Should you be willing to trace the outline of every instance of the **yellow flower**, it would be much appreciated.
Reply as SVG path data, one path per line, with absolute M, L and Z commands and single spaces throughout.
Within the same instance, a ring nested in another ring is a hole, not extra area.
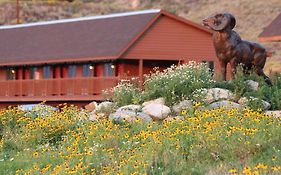
M 39 153 L 38 152 L 34 152 L 33 155 L 33 157 L 38 157 Z

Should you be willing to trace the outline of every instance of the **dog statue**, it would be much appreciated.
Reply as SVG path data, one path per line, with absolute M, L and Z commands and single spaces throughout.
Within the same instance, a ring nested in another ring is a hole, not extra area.
M 222 79 L 226 81 L 226 68 L 228 63 L 230 63 L 231 69 L 231 76 L 233 79 L 236 72 L 236 68 L 239 63 L 243 65 L 244 72 L 246 72 L 250 69 L 254 68 L 257 74 L 264 77 L 266 83 L 271 86 L 272 84 L 271 80 L 265 74 L 263 70 L 266 60 L 267 53 L 265 48 L 259 44 L 243 40 L 241 38 L 236 32 L 232 30 L 235 27 L 236 23 L 235 17 L 229 13 L 217 13 L 203 20 L 203 24 L 214 31 L 213 34 L 213 41 L 217 57 L 218 57 L 221 68 Z

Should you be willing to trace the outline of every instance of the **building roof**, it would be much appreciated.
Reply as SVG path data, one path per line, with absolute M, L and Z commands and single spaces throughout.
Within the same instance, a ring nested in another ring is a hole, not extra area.
M 210 31 L 201 26 L 184 19 L 171 14 L 162 10 L 143 10 L 145 11 L 140 11 L 114 14 L 90 17 L 85 17 L 79 18 L 36 23 L 5 26 L 0 27 L 0 65 L 44 64 L 45 63 L 72 62 L 90 61 L 104 59 L 117 59 L 155 22 L 160 15 L 166 15 L 199 29 L 210 33 Z
M 262 41 L 281 41 L 281 13 L 267 26 L 259 36 L 259 40 Z

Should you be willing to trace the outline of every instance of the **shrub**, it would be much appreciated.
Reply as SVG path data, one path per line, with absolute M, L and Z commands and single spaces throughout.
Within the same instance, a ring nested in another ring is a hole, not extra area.
M 122 106 L 130 104 L 139 104 L 142 100 L 141 90 L 136 83 L 132 83 L 132 81 L 124 80 L 122 80 L 118 85 L 111 89 L 104 92 L 107 96 L 112 96 L 112 101 L 116 103 L 117 106 Z
M 186 98 L 191 98 L 193 92 L 197 89 L 206 88 L 211 87 L 213 83 L 212 76 L 209 69 L 205 63 L 200 63 L 198 64 L 194 62 L 189 62 L 188 64 L 177 66 L 172 66 L 168 68 L 162 72 L 158 71 L 147 76 L 144 85 L 144 94 L 146 99 L 152 99 L 160 97 L 164 97 L 168 105 L 172 104 Z

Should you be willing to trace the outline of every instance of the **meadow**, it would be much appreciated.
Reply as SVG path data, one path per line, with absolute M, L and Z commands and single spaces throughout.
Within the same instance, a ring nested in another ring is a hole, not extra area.
M 87 115 L 82 116 L 79 108 L 72 106 L 63 106 L 60 111 L 50 111 L 48 116 L 35 118 L 14 108 L 1 111 L 0 174 L 281 174 L 281 143 L 281 119 L 267 116 L 260 112 L 247 109 L 240 110 L 236 109 L 228 110 L 221 108 L 210 110 L 197 110 L 198 106 L 194 106 L 194 111 L 181 111 L 185 119 L 180 121 L 174 120 L 163 122 L 144 123 L 140 120 L 132 124 L 124 122 L 116 123 L 105 118 L 97 122 L 87 121 Z
M 89 112 L 72 105 L 63 104 L 58 106 L 59 110 L 48 110 L 44 112 L 32 111 L 23 111 L 16 107 L 11 107 L 0 110 L 0 174 L 55 174 L 146 174 L 150 175 L 169 174 L 281 174 L 281 118 L 265 115 L 264 111 L 255 106 L 238 109 L 227 109 L 223 107 L 212 109 L 205 108 L 201 98 L 195 98 L 194 92 L 200 88 L 217 86 L 231 89 L 239 95 L 251 94 L 261 98 L 268 98 L 274 108 L 278 109 L 278 97 L 268 96 L 268 91 L 279 94 L 280 78 L 275 78 L 273 87 L 261 86 L 259 91 L 255 92 L 240 87 L 244 77 L 228 82 L 215 82 L 212 78 L 208 69 L 203 65 L 190 64 L 183 66 L 169 68 L 163 72 L 157 72 L 147 78 L 142 91 L 133 86 L 121 85 L 113 89 L 113 101 L 120 106 L 131 103 L 138 104 L 145 100 L 162 96 L 166 97 L 167 104 L 172 104 L 184 98 L 194 97 L 194 104 L 192 108 L 184 109 L 172 120 L 145 122 L 139 119 L 133 123 L 122 121 L 116 122 L 105 117 L 94 122 L 89 120 Z

